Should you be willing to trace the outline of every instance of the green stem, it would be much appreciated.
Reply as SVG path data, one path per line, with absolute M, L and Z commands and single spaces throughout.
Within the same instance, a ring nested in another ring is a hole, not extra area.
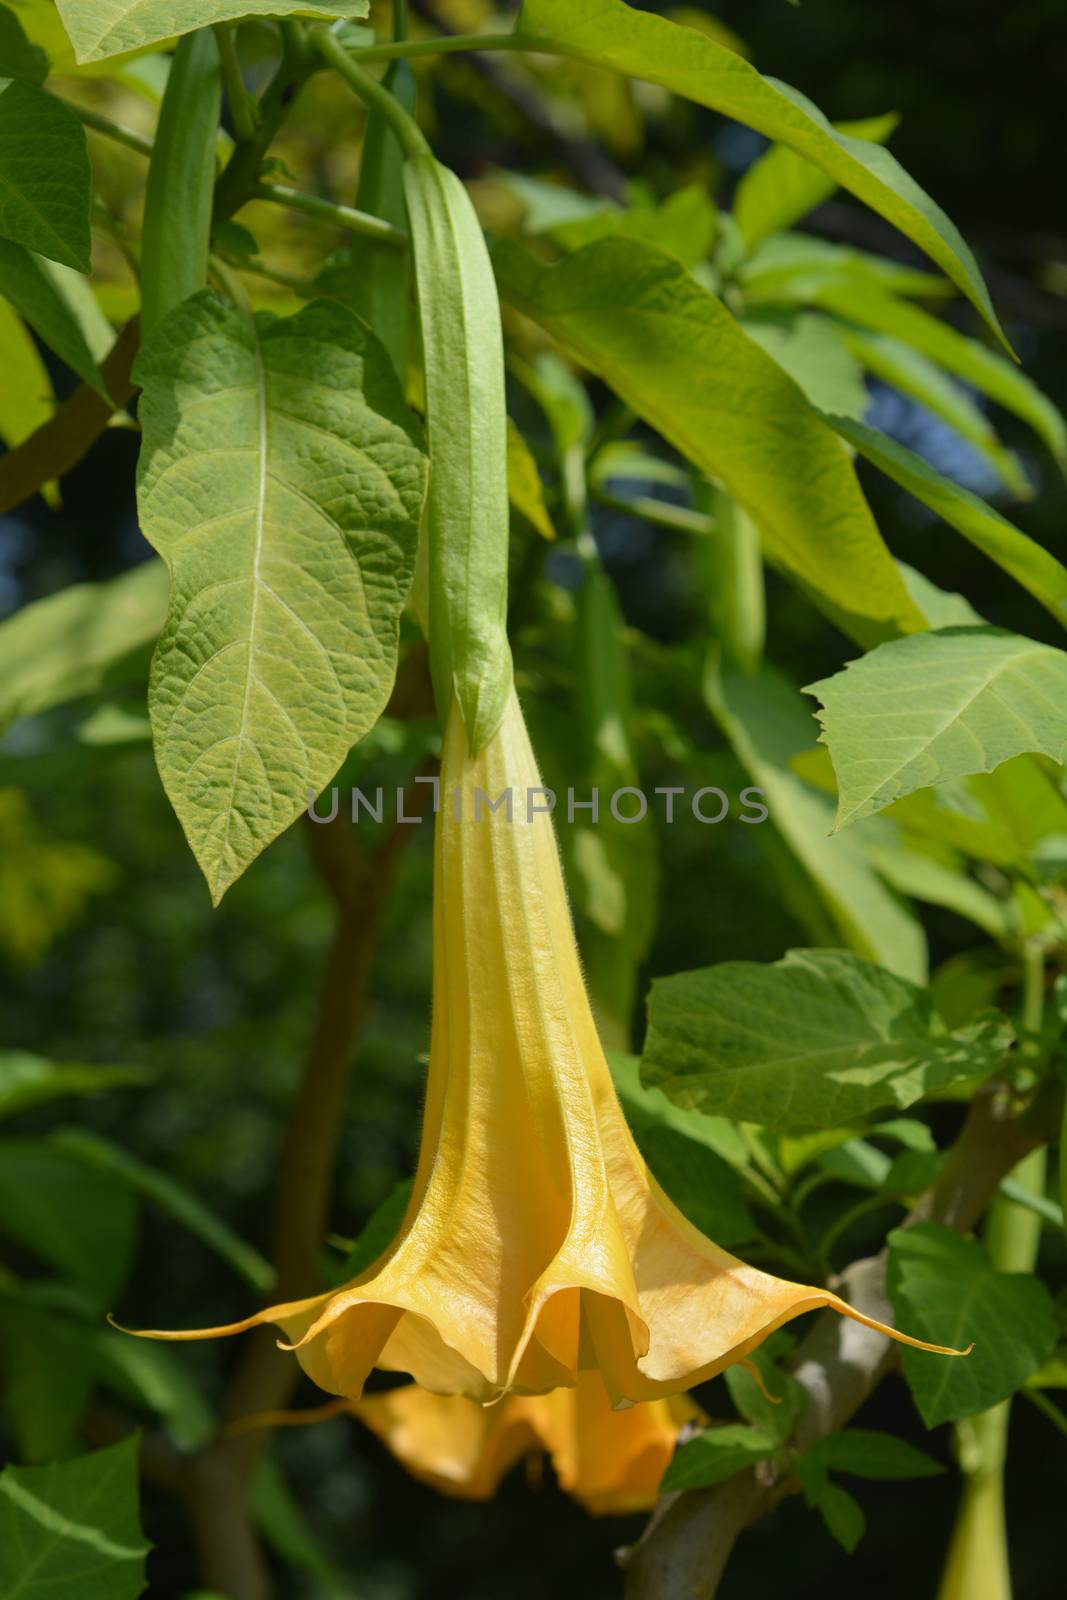
M 403 251 L 409 242 L 405 233 L 377 216 L 296 189 L 284 184 L 261 182 L 252 191 L 251 198 L 278 204 Z
M 350 52 L 350 57 L 361 62 L 377 62 L 466 52 L 513 51 L 535 54 L 579 57 L 581 52 L 554 41 L 527 38 L 517 33 L 483 34 L 450 35 L 424 39 L 385 43 L 359 48 Z
M 258 277 L 292 290 L 303 298 L 309 300 L 315 298 L 317 292 L 313 280 L 268 264 L 257 259 L 253 260 L 238 259 L 224 252 L 215 252 L 212 259 L 223 263 L 238 272 Z
M 938 1600 L 1010 1600 L 1012 1595 L 1004 1505 L 1004 1475 L 1011 1401 L 1007 1400 L 957 1426 L 956 1435 L 964 1486 Z M 1032 1273 L 1037 1258 L 1042 1220 L 1035 1212 L 998 1193 L 990 1208 L 984 1236 L 990 1256 L 997 1269 L 1014 1273 Z M 1023 1053 L 1036 1053 L 1043 1020 L 1045 977 L 1042 953 L 1031 945 L 1023 950 L 1023 992 L 1021 1020 L 1026 1036 Z M 1048 1153 L 1043 1146 L 1024 1157 L 1010 1174 L 1013 1185 L 1038 1196 L 1044 1195 Z
M 256 130 L 255 116 L 243 80 L 236 48 L 235 31 L 232 25 L 220 23 L 213 26 L 221 62 L 225 92 L 233 124 L 236 139 L 239 144 L 249 143 L 255 138 Z
M 407 158 L 432 155 L 430 147 L 414 120 L 385 87 L 362 69 L 329 29 L 320 25 L 311 30 L 310 39 L 320 56 L 337 71 L 349 86 L 366 104 L 375 108 L 392 129 Z M 405 44 L 397 47 L 401 55 L 411 47 Z
M 216 186 L 214 205 L 215 221 L 228 219 L 244 205 L 259 182 L 261 166 L 268 149 L 285 119 L 296 95 L 316 69 L 317 59 L 307 48 L 300 25 L 287 27 L 283 24 L 283 53 L 281 61 L 257 108 L 257 125 L 251 138 L 236 143 L 233 153 Z
M 605 506 L 646 521 L 665 530 L 706 537 L 715 534 L 716 524 L 712 517 L 686 507 L 673 505 L 647 496 L 625 497 L 601 488 L 592 490 L 594 500 Z
M 92 109 L 60 96 L 54 96 L 64 105 L 75 114 L 84 126 L 144 156 L 151 156 L 154 142 L 145 135 L 115 122 Z
M 399 42 L 405 40 L 407 35 L 407 0 L 394 0 L 393 10 L 394 22 L 394 39 Z
M 1031 1402 L 1062 1435 L 1067 1439 L 1067 1417 L 1055 1403 L 1051 1401 L 1041 1389 L 1025 1388 L 1021 1392 L 1024 1398 Z

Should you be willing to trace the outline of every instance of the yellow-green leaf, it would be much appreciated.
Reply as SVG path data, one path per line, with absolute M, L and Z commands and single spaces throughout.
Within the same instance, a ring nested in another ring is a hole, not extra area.
M 780 81 L 764 77 L 740 56 L 704 34 L 628 6 L 621 0 L 525 0 L 518 27 L 534 48 L 540 42 L 662 86 L 747 125 L 795 151 L 896 226 L 932 258 L 975 305 L 996 334 L 1007 345 L 972 253 L 953 223 L 888 152 L 873 143 L 838 132 L 806 97 Z
M 291 318 L 248 317 L 207 290 L 172 311 L 138 357 L 143 445 L 137 485 L 142 528 L 169 566 L 172 583 L 170 613 L 153 662 L 150 702 L 157 759 L 166 788 L 216 901 L 256 855 L 300 814 L 382 712 L 395 674 L 399 619 L 411 582 L 426 475 L 418 425 L 405 405 L 387 352 L 358 318 L 334 301 L 316 301 Z
M 521 310 L 543 325 L 569 352 L 613 387 L 620 397 L 701 470 L 718 479 L 757 524 L 768 555 L 803 584 L 856 621 L 868 640 L 924 626 L 863 499 L 850 462 L 795 384 L 745 333 L 718 299 L 698 284 L 678 261 L 646 243 L 630 239 L 604 239 L 547 268 L 510 241 L 502 243 L 493 257 L 502 291 Z
M 59 12 L 72 42 L 78 62 L 87 62 L 127 52 L 204 27 L 242 17 L 291 15 L 298 13 L 337 18 L 366 18 L 370 0 L 342 0 L 319 4 L 306 0 L 57 0 Z
M 739 182 L 734 200 L 733 216 L 750 251 L 771 233 L 790 227 L 834 193 L 838 184 L 823 171 L 784 144 L 774 144 L 749 167 Z M 895 112 L 859 121 L 833 124 L 835 134 L 882 144 L 889 138 L 900 120 Z

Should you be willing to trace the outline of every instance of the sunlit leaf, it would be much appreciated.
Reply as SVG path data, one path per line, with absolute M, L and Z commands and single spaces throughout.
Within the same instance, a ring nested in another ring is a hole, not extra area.
M 1032 1275 L 997 1271 L 981 1242 L 962 1239 L 943 1226 L 926 1223 L 890 1234 L 887 1287 L 898 1322 L 919 1338 L 959 1349 L 975 1343 L 969 1357 L 947 1361 L 909 1348 L 902 1352 L 904 1373 L 927 1428 L 983 1411 L 1012 1394 L 1036 1371 L 1055 1346 L 1057 1330 L 1052 1299 L 1044 1285 Z
M 92 693 L 110 682 L 120 681 L 132 655 L 158 638 L 166 613 L 168 578 L 162 562 L 152 560 L 106 582 L 74 585 L 46 599 L 29 604 L 0 624 L 0 729 L 18 717 L 32 715 Z
M 836 131 L 817 107 L 791 86 L 762 76 L 740 56 L 693 29 L 682 28 L 616 0 L 525 0 L 518 26 L 534 47 L 538 41 L 557 43 L 600 66 L 609 67 L 655 83 L 720 112 L 789 147 L 877 211 L 927 253 L 974 303 L 995 333 L 1004 337 L 971 251 L 952 222 L 887 151 L 877 145 Z
M 168 562 L 173 586 L 167 622 L 153 661 L 150 704 L 160 774 L 216 902 L 255 856 L 305 809 L 384 708 L 395 674 L 399 619 L 410 585 L 426 475 L 419 428 L 403 401 L 388 353 L 358 319 L 335 301 L 317 301 L 287 320 L 260 313 L 254 321 L 207 290 L 182 304 L 164 321 L 137 359 L 143 439 L 137 489 L 143 531 Z
M 789 228 L 835 192 L 837 184 L 832 177 L 785 145 L 774 144 L 753 162 L 741 178 L 734 198 L 733 215 L 750 250 L 771 233 Z M 835 134 L 882 144 L 889 138 L 900 120 L 895 113 L 853 122 L 842 122 L 834 125 Z
M 839 788 L 836 828 L 873 813 L 914 791 L 971 774 L 989 772 L 1013 757 L 1032 751 L 1061 762 L 1067 738 L 1067 653 L 1021 636 L 986 627 L 961 627 L 935 631 L 883 644 L 834 676 L 806 687 L 821 703 L 822 740 L 830 749 Z
M 951 1034 L 934 1011 L 928 992 L 848 952 L 796 949 L 776 964 L 733 962 L 653 981 L 649 1004 L 649 1027 L 642 1059 L 642 1081 L 661 1088 L 676 1104 L 773 1128 L 830 1127 L 885 1107 L 903 1108 L 959 1079 L 986 1076 L 1002 1061 L 1011 1035 L 1003 1019 L 992 1017 Z
M 610 384 L 624 401 L 696 465 L 720 481 L 757 524 L 768 555 L 817 594 L 853 618 L 874 637 L 921 626 L 920 614 L 911 602 L 861 494 L 850 465 L 794 383 L 740 328 L 734 317 L 675 260 L 640 240 L 604 239 L 547 268 L 514 244 L 503 242 L 493 256 L 503 292 L 517 307 L 542 324 L 570 353 Z
M 289 15 L 299 13 L 338 18 L 362 18 L 368 16 L 369 0 L 334 0 L 334 4 L 305 0 L 57 0 L 58 8 L 80 62 L 97 60 L 201 28 L 240 17 Z

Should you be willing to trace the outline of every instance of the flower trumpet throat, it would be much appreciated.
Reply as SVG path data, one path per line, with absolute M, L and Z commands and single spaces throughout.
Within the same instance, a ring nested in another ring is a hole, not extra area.
M 267 1320 L 280 1325 L 307 1374 L 327 1392 L 357 1399 L 373 1366 L 404 1372 L 429 1391 L 490 1402 L 510 1391 L 535 1395 L 574 1385 L 580 1371 L 598 1369 L 613 1406 L 653 1399 L 686 1390 L 742 1359 L 778 1327 L 806 1311 L 828 1307 L 915 1347 L 957 1354 L 913 1339 L 863 1315 L 825 1288 L 793 1284 L 746 1265 L 699 1233 L 660 1190 L 636 1148 L 619 1105 L 584 987 L 552 821 L 546 813 L 486 805 L 507 789 L 525 796 L 541 781 L 514 690 L 499 729 L 474 757 L 455 702 L 446 726 L 435 849 L 432 1038 L 420 1159 L 405 1220 L 386 1252 L 358 1278 L 333 1292 L 267 1310 L 226 1328 L 156 1336 L 192 1339 L 240 1331 Z

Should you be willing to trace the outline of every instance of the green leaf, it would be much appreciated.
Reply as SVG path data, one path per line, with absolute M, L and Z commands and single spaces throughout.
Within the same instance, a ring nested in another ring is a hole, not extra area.
M 830 919 L 828 943 L 841 943 L 904 978 L 922 983 L 927 971 L 926 942 L 920 922 L 886 888 L 868 862 L 868 851 L 878 826 L 854 836 L 831 837 L 834 803 L 830 797 L 811 788 L 793 771 L 793 759 L 809 747 L 814 725 L 800 694 L 770 667 L 748 675 L 721 667 L 705 675 L 705 693 L 712 710 L 744 768 L 762 790 L 771 817 L 755 831 L 757 846 L 765 846 L 768 828 L 777 831 L 803 875 L 798 911 L 814 940 L 820 938 L 809 913 L 814 904 Z
M 727 1424 L 720 1427 L 709 1428 L 681 1445 L 670 1464 L 662 1481 L 661 1490 L 665 1492 L 710 1487 L 774 1454 L 777 1448 L 775 1439 L 754 1428 L 739 1424 Z
M 1034 1276 L 1001 1272 L 995 1269 L 984 1246 L 975 1240 L 964 1240 L 939 1224 L 922 1224 L 890 1233 L 886 1286 L 898 1324 L 925 1340 L 961 1350 L 973 1341 L 974 1349 L 966 1358 L 947 1358 L 909 1349 L 902 1351 L 904 1373 L 923 1420 L 929 1428 L 984 1411 L 1011 1395 L 1036 1371 L 1056 1345 L 1057 1329 L 1052 1299 L 1044 1285 Z
M 6 300 L 0 298 L 0 364 L 6 379 L 0 390 L 0 441 L 10 449 L 18 445 L 54 414 L 55 400 L 51 378 L 34 341 L 20 316 Z M 56 484 L 41 490 L 51 504 L 56 501 Z
M 152 1201 L 208 1246 L 254 1288 L 266 1295 L 274 1287 L 276 1274 L 265 1258 L 192 1193 L 168 1174 L 145 1164 L 108 1139 L 85 1130 L 70 1128 L 52 1134 L 49 1142 L 53 1148 L 83 1163 L 90 1169 L 117 1180 L 135 1193 Z
M 1053 614 L 1063 627 L 1067 627 L 1067 569 L 1055 556 L 1012 525 L 997 510 L 966 489 L 945 478 L 919 456 L 884 435 L 849 418 L 831 415 L 827 420 L 866 459 L 933 511 L 1011 576 Z M 943 627 L 945 623 L 932 615 L 928 618 L 934 626 Z
M 849 1428 L 818 1439 L 805 1453 L 804 1460 L 807 1465 L 823 1471 L 838 1471 L 863 1478 L 897 1481 L 925 1478 L 942 1474 L 945 1470 L 943 1465 L 905 1441 L 891 1434 L 858 1428 Z
M 654 83 L 737 120 L 789 148 L 874 209 L 928 254 L 969 298 L 1001 340 L 1003 335 L 973 255 L 954 225 L 885 149 L 834 129 L 818 108 L 792 87 L 761 75 L 744 59 L 706 35 L 632 8 L 618 0 L 524 0 L 518 29 L 532 42 L 558 43 L 580 57 Z
M 1061 466 L 1067 468 L 1067 424 L 1057 408 L 1018 367 L 985 345 L 956 331 L 948 324 L 918 307 L 872 287 L 833 279 L 817 289 L 814 295 L 802 296 L 863 328 L 891 335 L 945 368 L 1027 422 L 1047 445 Z
M 834 676 L 804 689 L 821 701 L 822 740 L 830 749 L 840 793 L 835 828 L 872 814 L 919 789 L 971 774 L 987 773 L 1013 757 L 1032 751 L 1062 762 L 1067 733 L 1067 652 L 1010 633 L 987 627 L 957 627 L 884 643 Z
M 747 1360 L 760 1371 L 761 1381 L 757 1382 L 753 1373 L 739 1363 L 731 1364 L 724 1373 L 724 1380 L 732 1401 L 739 1413 L 760 1432 L 768 1436 L 778 1445 L 784 1444 L 792 1435 L 807 1406 L 807 1392 L 794 1378 L 780 1369 L 764 1345 L 751 1352 Z
M 16 14 L 6 6 L 0 5 L 0 77 L 24 81 L 38 85 L 43 83 L 48 73 L 48 57 L 40 47 L 30 43 Z
M 543 486 L 536 462 L 519 429 L 509 416 L 507 423 L 507 467 L 509 500 L 513 510 L 518 511 L 542 538 L 550 542 L 555 540 L 556 534 L 545 503 Z
M 988 1075 L 1002 1060 L 1009 1040 L 1003 1019 L 991 1017 L 972 1027 L 950 1034 L 933 1010 L 927 991 L 845 951 L 795 950 L 774 965 L 734 962 L 654 981 L 649 1002 L 649 1027 L 642 1063 L 642 1081 L 662 1088 L 677 1104 L 773 1128 L 830 1127 L 888 1106 L 904 1107 L 958 1079 Z
M 141 1069 L 123 1066 L 99 1066 L 76 1063 L 59 1063 L 22 1051 L 0 1051 L 0 1118 L 64 1096 L 88 1096 L 116 1087 L 140 1085 L 151 1081 L 151 1074 Z
M 866 849 L 866 858 L 888 884 L 899 893 L 928 904 L 941 906 L 968 920 L 998 941 L 1008 942 L 1014 930 L 1014 918 L 1010 901 L 991 892 L 970 876 L 963 856 L 943 855 L 934 848 L 903 838 L 898 842 L 873 843 Z
M 848 350 L 864 369 L 942 418 L 958 435 L 968 441 L 981 459 L 1013 494 L 1027 499 L 1033 491 L 1017 455 L 1002 444 L 996 431 L 979 405 L 972 399 L 967 389 L 950 377 L 929 358 L 900 339 L 881 333 L 855 331 L 839 325 Z M 820 405 L 821 410 L 832 413 L 845 408 Z M 851 412 L 853 419 L 862 423 L 863 412 Z
M 879 255 L 797 233 L 780 233 L 765 240 L 750 258 L 740 263 L 736 273 L 747 306 L 775 303 L 788 304 L 814 297 L 825 284 L 847 283 L 898 295 L 934 299 L 953 296 L 953 287 L 943 277 L 906 266 Z
M 380 715 L 394 681 L 400 616 L 411 582 L 426 472 L 418 425 L 404 403 L 388 355 L 369 330 L 335 301 L 316 301 L 291 318 L 248 317 L 207 290 L 182 304 L 163 322 L 136 361 L 144 442 L 137 477 L 142 530 L 167 561 L 173 585 L 167 621 L 153 661 L 149 704 L 161 777 L 216 902 L 256 855 L 301 813 Z
M 0 730 L 19 717 L 33 715 L 97 691 L 109 683 L 121 681 L 132 656 L 158 636 L 166 614 L 168 580 L 164 564 L 154 559 L 106 582 L 74 585 L 46 599 L 29 604 L 0 624 Z
M 866 1529 L 864 1512 L 851 1494 L 831 1482 L 823 1482 L 810 1498 L 810 1502 L 820 1513 L 828 1531 L 835 1540 L 850 1555 L 861 1540 Z
M 317 1581 L 314 1591 L 319 1600 L 346 1600 L 351 1591 L 343 1576 L 338 1572 L 318 1544 L 300 1501 L 289 1486 L 278 1463 L 267 1456 L 260 1463 L 253 1478 L 251 1502 L 253 1516 L 267 1543 L 286 1564 L 313 1575 Z
M 677 191 L 657 206 L 643 205 L 625 208 L 599 207 L 586 216 L 558 222 L 546 231 L 567 250 L 573 251 L 602 238 L 618 235 L 645 240 L 691 267 L 706 259 L 714 239 L 718 211 L 704 188 L 694 184 Z
M 768 235 L 791 226 L 832 195 L 838 186 L 833 178 L 785 145 L 775 143 L 752 164 L 738 183 L 733 205 L 733 216 L 750 251 Z M 895 112 L 859 121 L 833 124 L 834 133 L 853 140 L 866 140 L 879 145 L 886 142 L 898 124 L 899 118 Z
M 84 130 L 73 111 L 33 83 L 0 79 L 0 237 L 86 273 L 90 270 L 90 169 Z
M 159 1420 L 164 1432 L 180 1450 L 192 1451 L 205 1444 L 215 1431 L 215 1418 L 190 1373 L 188 1365 L 168 1345 L 134 1338 L 109 1328 L 99 1328 L 92 1334 L 91 1349 L 97 1377 L 128 1404 L 147 1407 Z
M 44 1596 L 77 1595 L 77 1600 L 136 1600 L 144 1592 L 147 1546 L 141 1533 L 138 1510 L 137 1465 L 138 1443 L 136 1435 L 106 1449 L 48 1466 L 26 1467 L 7 1466 L 0 1476 L 0 1592 L 9 1600 L 44 1600 Z
M 110 404 L 105 386 L 80 324 L 54 283 L 43 259 L 9 238 L 0 238 L 0 290 L 54 353 Z
M 829 319 L 810 315 L 769 314 L 756 312 L 741 319 L 744 330 L 795 381 L 811 404 L 823 412 L 861 419 L 869 407 L 869 399 L 860 363 L 851 352 L 842 333 Z
M 859 621 L 868 636 L 904 631 L 922 625 L 863 498 L 851 467 L 793 382 L 740 328 L 733 316 L 675 260 L 645 243 L 622 238 L 602 240 L 547 268 L 507 240 L 493 254 L 502 290 L 519 308 L 543 325 L 570 353 L 610 384 L 623 400 L 701 470 L 717 478 L 756 522 L 768 554 L 804 584 Z
M 640 1151 L 656 1179 L 674 1203 L 696 1227 L 726 1248 L 752 1240 L 756 1231 L 740 1177 L 722 1154 L 722 1132 L 709 1117 L 677 1108 L 658 1090 L 641 1085 L 638 1058 L 613 1052 L 609 1056 L 614 1081 L 626 1119 Z
M 87 1292 L 94 1302 L 106 1306 L 117 1297 L 132 1263 L 137 1231 L 137 1208 L 131 1193 L 111 1176 L 92 1171 L 80 1161 L 38 1140 L 8 1137 L 0 1140 L 0 1230 L 69 1276 Z
M 84 1329 L 70 1320 L 53 1315 L 14 1294 L 0 1292 L 0 1344 L 7 1368 L 5 1403 L 14 1430 L 21 1459 L 36 1464 L 70 1453 L 76 1444 L 77 1430 L 91 1393 L 93 1374 L 92 1351 Z
M 115 343 L 115 329 L 103 311 L 88 278 L 74 269 L 41 257 L 41 265 L 66 308 L 69 315 L 78 327 L 94 361 L 99 362 L 109 354 Z
M 358 19 L 368 16 L 369 0 L 335 0 L 331 3 L 321 3 L 317 0 L 57 0 L 58 8 L 80 63 L 98 60 L 235 18 L 305 14 L 335 18 Z
M 412 1181 L 408 1179 L 397 1183 L 391 1193 L 372 1213 L 345 1260 L 336 1270 L 335 1279 L 336 1283 L 345 1283 L 362 1275 L 384 1252 L 394 1239 L 402 1224 L 412 1189 Z

